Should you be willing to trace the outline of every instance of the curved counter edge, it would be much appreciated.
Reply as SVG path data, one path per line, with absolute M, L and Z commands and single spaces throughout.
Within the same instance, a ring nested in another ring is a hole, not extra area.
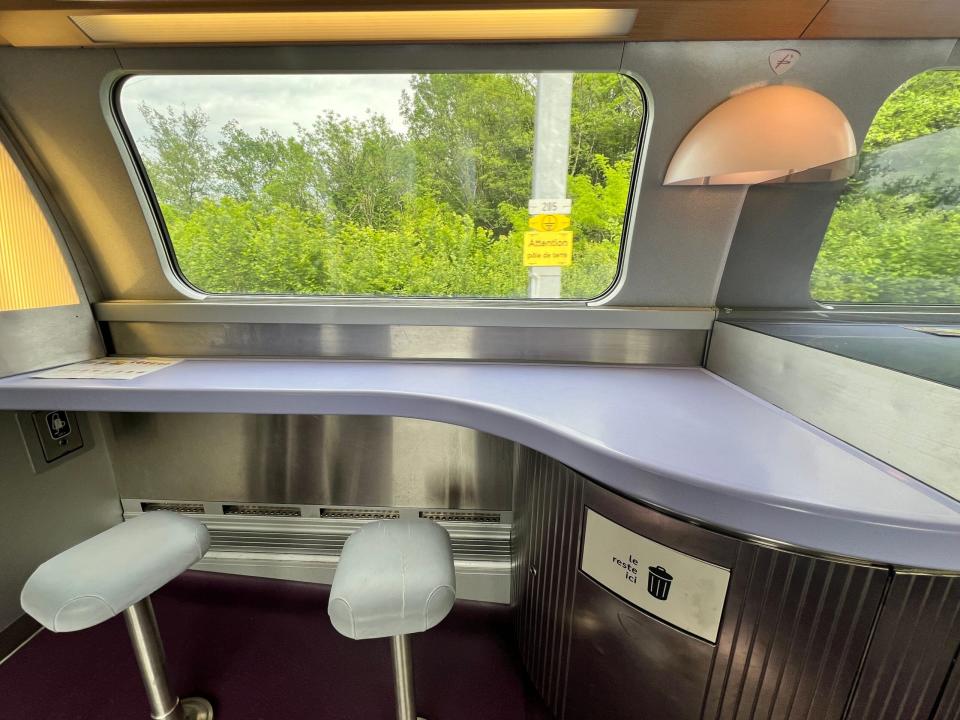
M 833 557 L 919 569 L 960 572 L 960 504 L 701 369 L 627 368 L 507 364 L 191 359 L 135 380 L 50 380 L 21 375 L 0 380 L 0 410 L 64 409 L 77 411 L 375 415 L 412 417 L 464 426 L 510 439 L 553 457 L 622 496 L 721 531 Z M 810 477 L 810 486 L 799 492 L 795 483 Z

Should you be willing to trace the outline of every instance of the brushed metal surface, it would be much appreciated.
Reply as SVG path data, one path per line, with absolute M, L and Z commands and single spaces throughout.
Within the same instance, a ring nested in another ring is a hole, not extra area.
M 125 497 L 122 501 L 125 520 L 142 514 L 144 508 L 158 505 L 164 509 L 188 513 L 209 528 L 211 547 L 202 560 L 192 567 L 197 570 L 324 584 L 331 584 L 343 545 L 352 533 L 366 523 L 383 516 L 411 519 L 424 516 L 435 516 L 432 510 L 414 509 L 296 506 L 249 506 L 255 512 L 268 512 L 280 508 L 296 511 L 300 516 L 273 514 L 226 514 L 222 503 L 190 503 L 173 499 L 160 503 Z M 510 513 L 493 513 L 500 521 L 477 522 L 460 520 L 439 520 L 450 535 L 457 581 L 457 595 L 459 599 L 509 604 L 511 577 Z
M 913 319 L 895 323 L 777 322 L 739 322 L 735 324 L 743 328 L 831 353 L 955 388 L 960 390 L 960 346 L 955 337 L 943 336 L 915 329 L 925 325 Z M 960 324 L 946 325 L 940 323 L 940 328 L 960 330 Z
M 69 456 L 41 475 L 35 475 L 14 412 L 2 412 L 0 416 L 0 628 L 6 627 L 21 617 L 20 592 L 29 575 L 42 563 L 62 551 L 120 522 L 122 516 L 111 467 L 97 416 L 86 416 L 93 444 L 91 451 Z
M 234 299 L 208 299 L 201 303 L 182 301 L 112 301 L 95 303 L 93 311 L 99 322 L 157 322 L 250 324 L 273 323 L 319 325 L 356 325 L 488 327 L 679 330 L 710 330 L 717 311 L 711 307 L 666 308 L 660 307 L 588 307 L 586 303 L 547 301 L 530 302 L 525 300 L 481 301 L 445 299 L 297 298 L 264 297 Z
M 956 689 L 947 682 L 947 676 L 960 648 L 960 577 L 896 573 L 893 579 L 870 646 L 863 665 L 862 676 L 852 703 L 848 717 L 852 719 L 867 718 L 871 720 L 927 720 L 935 709 L 945 683 L 952 694 L 944 693 L 936 719 L 956 717 Z
M 569 680 L 570 640 L 573 627 L 573 597 L 581 529 L 580 524 L 584 478 L 555 460 L 526 448 L 519 448 L 517 458 L 517 478 L 514 500 L 513 553 L 514 557 L 513 602 L 516 614 L 516 633 L 521 657 L 534 684 L 549 707 L 558 716 L 562 716 Z
M 700 366 L 708 333 L 701 330 L 598 329 L 400 325 L 330 325 L 247 323 L 179 323 L 111 322 L 107 324 L 115 353 L 121 355 L 232 356 L 269 356 L 353 359 L 412 359 L 553 362 Z
M 570 678 L 564 715 L 565 720 L 588 720 L 598 717 L 625 718 L 635 717 L 695 720 L 699 719 L 716 649 L 714 644 L 679 630 L 621 599 L 583 573 L 577 572 L 570 656 Z M 585 486 L 584 505 L 619 525 L 661 544 L 721 567 L 733 568 L 738 558 L 739 541 L 661 514 L 649 508 L 630 502 L 589 482 Z M 737 576 L 733 574 L 720 632 L 725 633 L 738 593 Z
M 960 499 L 960 435 L 955 431 L 960 424 L 960 390 L 724 323 L 716 323 L 706 365 L 709 370 L 821 429 L 899 469 L 955 499 Z
M 0 377 L 71 363 L 104 355 L 104 347 L 89 307 L 83 303 L 78 305 L 39 309 L 0 312 Z
M 449 424 L 399 417 L 283 415 L 116 413 L 108 415 L 107 437 L 121 496 L 135 498 L 333 505 L 510 510 L 512 494 L 514 442 Z
M 960 663 L 958 663 L 959 658 L 955 656 L 952 670 L 944 687 L 936 710 L 930 720 L 956 720 L 960 719 Z
M 669 718 L 673 720 L 831 720 L 868 718 L 860 713 L 844 716 L 887 584 L 887 569 L 802 555 L 727 536 L 660 513 L 613 494 L 549 458 L 522 448 L 518 454 L 513 533 L 514 575 L 513 596 L 521 655 L 535 686 L 558 717 L 568 720 L 595 718 Z M 625 602 L 579 571 L 581 514 L 586 506 L 653 540 L 733 571 L 716 645 L 679 630 Z
M 731 594 L 704 703 L 703 719 L 734 720 L 741 718 L 781 718 L 785 720 L 839 720 L 842 716 L 880 603 L 887 576 L 883 569 L 827 561 L 744 543 L 740 545 Z

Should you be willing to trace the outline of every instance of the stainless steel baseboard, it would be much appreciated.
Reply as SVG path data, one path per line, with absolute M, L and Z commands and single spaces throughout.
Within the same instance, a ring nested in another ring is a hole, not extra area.
M 469 511 L 423 508 L 321 507 L 306 505 L 276 505 L 221 503 L 198 503 L 194 501 L 123 499 L 124 517 L 128 519 L 157 508 L 190 514 L 205 524 L 211 535 L 211 548 L 203 559 L 192 568 L 198 570 L 325 584 L 331 583 L 343 545 L 348 537 L 363 524 L 377 519 L 426 517 L 437 520 L 451 536 L 456 572 L 458 598 L 489 602 L 508 603 L 510 599 L 511 560 L 510 532 L 512 513 L 496 511 Z
M 341 359 L 464 360 L 514 362 L 549 362 L 683 366 L 700 366 L 708 336 L 706 329 L 525 327 L 479 326 L 297 324 L 224 322 L 181 322 L 108 321 L 102 324 L 117 355 L 134 355 L 303 357 Z

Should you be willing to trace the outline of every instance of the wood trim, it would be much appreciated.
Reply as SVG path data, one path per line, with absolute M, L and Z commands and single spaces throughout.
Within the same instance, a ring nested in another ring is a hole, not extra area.
M 830 0 L 803 35 L 803 39 L 862 38 L 947 38 L 960 36 L 960 2 L 956 0 Z

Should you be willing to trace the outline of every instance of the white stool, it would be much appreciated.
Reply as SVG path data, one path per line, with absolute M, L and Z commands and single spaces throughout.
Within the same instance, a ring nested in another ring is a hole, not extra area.
M 212 720 L 213 713 L 209 702 L 201 698 L 188 698 L 182 701 L 169 690 L 163 649 L 149 595 L 203 558 L 211 543 L 205 525 L 194 519 L 166 511 L 154 511 L 115 526 L 63 552 L 44 563 L 29 577 L 21 594 L 21 605 L 27 613 L 52 632 L 68 632 L 89 628 L 123 612 L 147 694 L 152 718 L 156 720 Z
M 450 539 L 446 530 L 432 521 L 419 519 L 378 521 L 365 525 L 348 538 L 335 573 L 328 606 L 328 612 L 333 625 L 341 634 L 354 639 L 390 637 L 393 661 L 398 720 L 415 720 L 413 673 L 408 634 L 424 631 L 438 624 L 449 612 L 455 600 L 455 574 Z

